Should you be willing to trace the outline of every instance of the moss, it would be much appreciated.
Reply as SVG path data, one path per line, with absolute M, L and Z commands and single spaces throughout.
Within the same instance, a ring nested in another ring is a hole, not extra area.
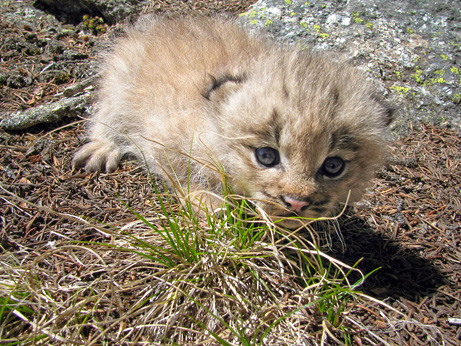
M 421 71 L 417 66 L 417 68 L 414 74 L 410 75 L 412 76 L 410 77 L 415 79 L 417 83 L 422 84 L 423 84 L 423 81 L 421 77 L 423 73 L 422 69 Z
M 96 35 L 99 33 L 103 33 L 107 31 L 107 25 L 105 24 L 103 19 L 97 16 L 95 17 L 90 17 L 89 15 L 85 15 L 82 17 L 83 21 L 83 26 L 88 29 L 92 31 L 92 33 Z
M 409 28 L 406 29 L 407 33 L 412 34 L 414 33 L 414 30 L 413 30 Z
M 410 89 L 411 88 L 399 86 L 397 85 L 395 85 L 389 88 L 392 89 L 396 91 L 401 95 L 404 95 L 408 93 Z
M 256 19 L 252 19 L 251 21 L 250 19 L 250 24 L 254 25 L 257 24 L 258 24 L 258 20 Z
M 461 104 L 461 95 L 458 93 L 456 93 L 454 94 L 452 99 L 453 103 L 457 104 Z
M 444 60 L 448 60 L 449 58 L 449 57 L 443 54 L 441 56 Z
M 255 17 L 257 14 L 257 12 L 255 11 L 251 11 L 248 16 L 249 19 L 250 17 L 250 19 Z
M 321 37 L 325 40 L 326 38 L 330 37 L 330 35 L 326 33 L 321 33 L 320 30 L 321 32 L 321 27 L 319 25 L 315 25 L 313 26 L 315 30 L 316 30 L 320 37 Z
M 292 4 L 292 1 L 290 0 L 285 0 L 285 4 L 290 5 Z
M 291 12 L 290 15 L 292 17 L 293 17 L 297 14 L 295 12 Z
M 354 19 L 355 23 L 359 23 L 358 24 L 365 22 L 361 17 L 360 19 L 360 13 L 358 11 L 354 11 L 352 14 L 352 18 Z
M 457 75 L 461 74 L 460 73 L 459 69 L 455 66 L 454 66 L 450 69 L 453 74 Z
M 437 83 L 437 78 L 432 78 L 427 81 L 423 83 L 422 82 L 423 86 L 431 86 Z
M 267 19 L 265 23 L 265 26 L 268 26 L 274 24 L 272 23 L 274 22 L 269 19 Z
M 431 86 L 438 83 L 439 84 L 445 84 L 446 82 L 447 81 L 443 78 L 432 78 L 422 84 L 425 86 Z
M 303 21 L 301 23 L 300 21 L 300 26 L 304 28 L 308 29 L 308 23 L 307 23 Z
M 411 75 L 411 78 L 415 79 L 417 83 L 421 84 L 424 86 L 430 86 L 438 83 L 441 84 L 446 84 L 446 80 L 442 77 L 446 74 L 446 70 L 438 70 L 434 71 L 435 76 L 436 75 L 440 77 L 430 78 L 429 80 L 425 81 L 424 81 L 422 77 L 423 76 L 423 72 L 417 65 L 415 73 Z M 457 71 L 452 68 L 451 70 L 454 74 Z
M 370 22 L 366 22 L 365 20 L 360 17 L 360 13 L 356 11 L 352 13 L 352 19 L 353 19 L 355 23 L 359 24 L 363 24 L 370 29 L 374 30 L 374 25 Z

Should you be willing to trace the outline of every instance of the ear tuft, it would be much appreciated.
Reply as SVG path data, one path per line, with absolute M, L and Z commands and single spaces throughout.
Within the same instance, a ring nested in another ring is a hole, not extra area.
M 241 83 L 246 79 L 242 76 L 224 75 L 218 78 L 211 76 L 211 82 L 206 90 L 202 93 L 203 97 L 210 101 L 214 102 L 218 102 L 223 100 L 227 98 L 231 94 L 239 88 Z
M 393 122 L 394 118 L 394 113 L 396 110 L 396 108 L 390 105 L 386 104 L 382 104 L 384 108 L 384 119 L 386 126 L 388 126 Z
M 394 112 L 395 112 L 397 108 L 390 104 L 386 102 L 379 96 L 373 93 L 370 97 L 377 102 L 382 109 L 382 121 L 383 119 L 385 125 L 388 126 L 393 122 L 394 118 Z

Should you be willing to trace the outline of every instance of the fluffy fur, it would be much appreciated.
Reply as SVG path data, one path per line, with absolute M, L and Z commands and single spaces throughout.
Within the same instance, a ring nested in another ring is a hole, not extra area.
M 315 217 L 328 216 L 338 203 L 345 202 L 350 191 L 350 201 L 358 200 L 377 167 L 381 164 L 386 145 L 386 129 L 392 114 L 376 95 L 373 88 L 357 69 L 327 54 L 316 54 L 275 43 L 261 35 L 252 35 L 232 22 L 206 19 L 160 19 L 151 17 L 141 21 L 114 45 L 103 66 L 98 107 L 89 130 L 89 142 L 76 153 L 73 162 L 75 167 L 84 167 L 86 171 L 114 171 L 123 155 L 130 153 L 145 161 L 150 170 L 171 181 L 201 198 L 204 190 L 222 195 L 222 169 L 234 193 L 247 196 L 275 220 L 290 216 Z M 218 206 L 215 200 L 207 197 L 205 203 L 212 207 Z M 292 228 L 298 224 L 288 220 L 281 223 Z

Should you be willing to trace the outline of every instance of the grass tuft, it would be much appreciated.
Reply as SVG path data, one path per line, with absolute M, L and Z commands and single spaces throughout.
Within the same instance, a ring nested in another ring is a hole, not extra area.
M 259 214 L 250 201 L 228 194 L 219 212 L 210 212 L 204 207 L 205 215 L 198 217 L 191 202 L 183 198 L 183 204 L 176 195 L 163 194 L 156 190 L 153 215 L 145 216 L 131 209 L 137 220 L 120 225 L 100 224 L 72 216 L 73 220 L 80 220 L 82 227 L 91 228 L 102 235 L 99 241 L 76 241 L 62 237 L 62 241 L 2 254 L 0 273 L 0 337 L 6 344 L 37 345 L 61 344 L 76 345 L 118 344 L 123 345 L 263 345 L 324 344 L 328 339 L 340 344 L 352 344 L 352 335 L 358 333 L 356 326 L 346 318 L 359 302 L 368 298 L 357 290 L 367 277 L 356 269 L 334 259 L 321 250 L 326 240 L 310 226 L 295 231 L 282 229 Z M 352 272 L 359 272 L 361 279 L 351 283 L 349 277 Z M 378 340 L 370 333 L 366 338 Z M 338 227 L 333 219 L 332 227 Z

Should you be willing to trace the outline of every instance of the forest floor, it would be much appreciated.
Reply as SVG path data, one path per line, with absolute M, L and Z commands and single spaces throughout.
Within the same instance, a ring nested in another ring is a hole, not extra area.
M 433 344 L 459 345 L 461 341 L 461 204 L 461 137 L 451 129 L 415 123 L 415 129 L 392 145 L 392 156 L 388 165 L 379 172 L 373 186 L 359 205 L 349 208 L 340 220 L 342 239 L 334 240 L 328 251 L 329 255 L 351 266 L 358 262 L 357 268 L 366 273 L 379 269 L 368 277 L 360 289 L 365 293 L 385 302 L 416 323 L 403 323 L 391 330 L 376 313 L 363 307 L 360 320 L 389 343 L 410 345 Z M 155 194 L 149 179 L 135 162 L 126 162 L 113 174 L 89 174 L 71 170 L 72 155 L 84 140 L 84 122 L 80 119 L 65 119 L 57 123 L 40 125 L 18 131 L 0 131 L 0 258 L 29 250 L 46 251 L 49 245 L 67 239 L 83 241 L 103 241 L 99 232 L 84 227 L 76 220 L 65 218 L 61 215 L 72 215 L 114 225 L 134 219 L 133 212 L 148 214 L 152 207 L 149 201 Z M 35 17 L 27 24 L 13 14 L 26 13 L 33 2 L 24 1 L 19 5 L 4 2 L 0 9 L 1 50 L 0 79 L 0 102 L 2 115 L 58 100 L 69 87 L 93 74 L 97 54 L 117 29 L 107 27 L 89 31 L 84 21 L 76 25 L 61 23 L 50 15 Z M 243 12 L 252 1 L 231 2 L 230 13 Z M 158 10 L 167 11 L 170 2 L 165 2 Z M 207 12 L 214 2 L 207 2 Z

